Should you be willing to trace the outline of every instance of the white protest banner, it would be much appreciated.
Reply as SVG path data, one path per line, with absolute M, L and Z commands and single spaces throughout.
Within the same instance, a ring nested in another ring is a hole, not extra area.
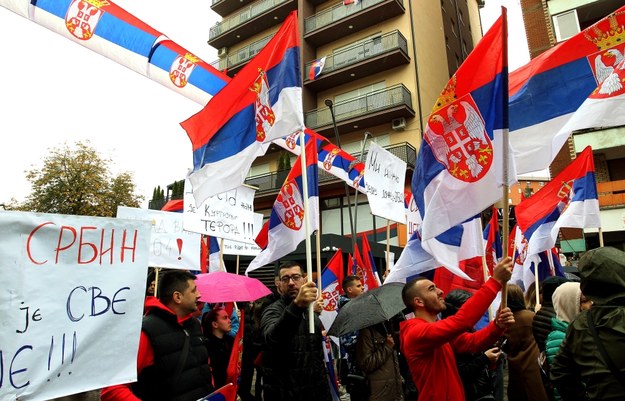
M 422 220 L 414 197 L 411 192 L 409 195 L 409 199 L 407 203 L 406 214 L 406 221 L 407 239 L 409 240 L 414 232 L 419 230 Z
M 112 385 L 136 381 L 136 363 L 143 311 L 148 263 L 150 227 L 148 222 L 109 218 L 1 211 L 0 216 L 0 275 L 2 282 L 0 293 L 0 400 L 46 400 Z
M 254 214 L 253 209 L 255 189 L 245 186 L 241 186 L 235 189 L 208 198 L 197 207 L 192 191 L 188 190 L 192 187 L 187 176 L 185 183 L 183 222 L 185 230 L 207 235 L 213 237 L 254 244 Z
M 262 249 L 255 244 L 251 244 L 235 241 L 228 240 L 224 240 L 224 249 L 223 253 L 229 255 L 255 256 L 259 254 Z M 263 225 L 263 215 L 259 213 L 254 213 L 254 229 L 253 236 L 255 239 Z
M 406 163 L 378 145 L 372 142 L 370 145 L 366 160 L 364 173 L 367 190 L 367 196 L 372 214 L 384 218 L 404 224 L 406 220 L 404 202 L 404 185 L 406 169 Z
M 153 267 L 193 270 L 200 270 L 200 241 L 202 237 L 198 234 L 183 230 L 183 218 L 182 213 L 170 212 L 126 207 L 120 206 L 117 211 L 117 217 L 136 220 L 145 220 L 151 222 L 151 236 L 149 256 L 149 265 Z

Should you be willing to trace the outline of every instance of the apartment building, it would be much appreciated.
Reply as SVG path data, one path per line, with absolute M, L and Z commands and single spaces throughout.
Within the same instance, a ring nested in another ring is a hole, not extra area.
M 287 15 L 294 10 L 298 11 L 300 39 L 305 124 L 352 154 L 361 157 L 364 133 L 369 131 L 374 141 L 405 161 L 409 167 L 405 185 L 409 186 L 424 126 L 436 99 L 451 76 L 471 51 L 482 35 L 479 12 L 484 1 L 468 0 L 416 1 L 412 0 L 255 0 L 212 0 L 211 8 L 223 18 L 210 29 L 208 44 L 218 50 L 219 59 L 212 64 L 232 77 L 267 43 Z M 343 248 L 350 250 L 349 240 L 344 237 L 351 234 L 350 213 L 355 221 L 357 233 L 367 233 L 375 254 L 382 255 L 387 236 L 387 221 L 371 215 L 365 195 L 356 196 L 351 189 L 348 196 L 343 182 L 320 171 L 322 248 L 347 242 Z M 257 160 L 250 172 L 246 182 L 258 188 L 254 209 L 268 215 L 284 177 L 278 170 L 278 161 L 283 149 L 273 145 L 265 156 Z M 392 248 L 398 253 L 406 241 L 404 228 L 393 223 L 390 227 Z M 325 56 L 325 65 L 319 77 L 310 80 L 309 73 L 312 62 Z M 335 133 L 328 101 L 332 102 L 337 129 Z M 347 207 L 358 197 L 358 211 Z M 296 158 L 290 155 L 292 165 Z
M 614 246 L 620 249 L 625 249 L 625 126 L 616 128 L 591 130 L 574 133 L 553 162 L 549 170 L 552 177 L 559 173 L 580 152 L 589 145 L 593 148 L 593 152 L 601 213 L 603 243 L 607 246 Z M 531 58 L 537 56 L 552 46 L 573 36 L 624 5 L 625 0 L 521 0 L 521 4 Z M 578 253 L 600 246 L 599 231 L 594 229 L 579 230 L 573 229 L 561 229 L 560 245 L 564 253 Z M 621 55 L 625 55 L 625 43 L 615 47 Z

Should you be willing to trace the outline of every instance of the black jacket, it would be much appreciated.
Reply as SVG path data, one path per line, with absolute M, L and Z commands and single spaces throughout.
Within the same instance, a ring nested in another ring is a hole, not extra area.
M 319 318 L 315 315 L 315 334 L 309 334 L 308 315 L 308 310 L 297 307 L 289 299 L 282 297 L 264 310 L 261 320 L 261 336 L 263 343 L 263 354 L 262 361 L 265 399 L 275 401 L 323 401 L 331 399 L 323 353 L 321 332 L 322 328 Z
M 215 388 L 220 388 L 226 384 L 227 370 L 234 341 L 234 339 L 228 335 L 226 335 L 222 338 L 215 337 L 212 333 L 208 333 L 206 337 L 206 348 L 208 352 L 211 370 L 214 381 Z
M 534 315 L 532 323 L 532 329 L 534 338 L 536 343 L 538 347 L 541 352 L 545 350 L 545 342 L 547 337 L 552 330 L 552 326 L 551 322 L 552 318 L 556 316 L 555 311 L 553 306 L 550 302 L 549 304 L 543 304 L 538 312 Z
M 204 343 L 199 321 L 194 318 L 187 319 L 182 324 L 178 323 L 177 316 L 166 310 L 154 308 L 144 317 L 142 328 L 150 340 L 154 353 L 154 364 L 145 368 L 140 372 L 137 382 L 133 384 L 133 393 L 145 401 L 194 401 L 211 393 L 214 389 L 211 383 L 211 376 L 208 364 L 208 356 Z M 189 337 L 189 346 L 186 358 L 182 355 L 185 339 Z M 182 360 L 184 364 L 179 375 L 175 375 Z

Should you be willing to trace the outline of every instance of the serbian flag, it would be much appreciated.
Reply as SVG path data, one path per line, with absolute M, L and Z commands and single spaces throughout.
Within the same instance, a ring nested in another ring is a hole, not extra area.
M 373 270 L 365 264 L 361 256 L 361 254 L 357 246 L 354 250 L 354 254 L 352 259 L 351 254 L 348 263 L 348 270 L 351 274 L 356 275 L 360 278 L 363 285 L 364 291 L 367 291 L 380 286 L 379 282 L 375 277 Z
M 422 241 L 425 249 L 428 241 L 471 218 L 500 199 L 502 195 L 500 188 L 503 183 L 503 134 L 507 127 L 507 61 L 503 49 L 506 36 L 505 7 L 504 13 L 487 32 L 447 84 L 438 99 L 428 120 L 412 180 L 412 191 L 423 220 L 422 231 Z M 509 163 L 509 182 L 516 178 L 513 164 Z
M 309 80 L 313 80 L 318 77 L 321 73 L 325 65 L 326 57 L 325 55 L 324 57 L 314 60 L 311 65 L 309 72 Z
M 486 264 L 488 268 L 490 277 L 492 276 L 494 267 L 499 261 L 503 255 L 502 242 L 499 230 L 498 213 L 497 208 L 493 207 L 491 219 L 484 229 L 483 236 L 485 244 L 485 252 Z
M 406 282 L 407 278 L 435 269 L 439 264 L 432 256 L 422 248 L 418 231 L 415 230 L 403 250 L 399 258 L 386 278 L 384 283 L 395 282 Z
M 353 188 L 358 189 L 361 193 L 366 193 L 364 174 L 364 163 L 358 160 L 357 158 L 346 152 L 321 135 L 306 127 L 304 131 L 305 135 L 305 144 L 314 138 L 317 142 L 318 156 L 318 167 L 344 181 Z M 295 133 L 273 141 L 278 145 L 298 156 L 300 151 L 299 143 L 300 133 Z
M 323 344 L 322 345 L 324 352 L 324 361 L 326 365 L 327 377 L 331 395 L 333 401 L 340 401 L 338 380 L 335 372 L 334 365 L 334 359 L 332 355 L 331 341 L 328 336 L 323 336 L 322 339 Z
M 208 269 L 209 273 L 211 272 L 215 272 L 220 270 L 220 266 L 225 266 L 221 255 L 219 243 L 217 238 L 212 236 L 208 236 Z
M 231 383 L 229 383 L 224 386 L 218 389 L 209 395 L 198 401 L 235 401 L 237 396 L 237 387 Z
M 377 282 L 378 286 L 382 285 L 379 276 L 378 271 L 368 239 L 366 234 L 362 232 L 361 236 L 362 240 L 362 259 L 364 266 L 367 270 L 367 272 L 370 272 Z
M 320 318 L 325 328 L 329 328 L 336 317 L 338 310 L 338 304 L 339 296 L 343 293 L 342 288 L 342 283 L 344 276 L 343 257 L 341 249 L 338 249 L 329 261 L 322 271 L 321 277 L 321 281 L 323 304 L 323 313 L 321 313 Z
M 234 392 L 236 393 L 239 384 L 242 365 L 243 345 L 243 333 L 245 328 L 244 321 L 244 313 L 243 309 L 239 309 L 241 314 L 240 319 L 239 329 L 234 339 L 233 345 L 226 373 L 226 382 L 232 383 L 234 386 Z
M 198 204 L 210 196 L 235 188 L 243 183 L 255 158 L 264 154 L 272 140 L 304 129 L 302 108 L 299 39 L 297 27 L 297 14 L 294 10 L 287 18 L 277 33 L 257 55 L 198 113 L 181 123 L 193 145 L 194 168 L 190 176 L 194 196 Z
M 625 6 L 621 8 L 574 36 L 545 52 L 514 72 L 510 74 L 509 87 L 510 142 L 513 149 L 518 174 L 525 173 L 547 168 L 569 136 L 571 129 L 565 126 L 574 113 L 599 86 L 598 94 L 615 98 L 623 93 L 622 82 L 616 84 L 616 78 L 625 50 L 625 41 L 620 39 L 625 23 Z M 600 114 L 607 115 L 607 126 L 614 125 L 613 118 L 622 118 L 623 113 L 608 106 L 592 106 L 584 114 L 594 120 L 592 108 L 598 107 L 604 110 Z M 589 127 L 598 126 L 599 122 L 589 121 L 578 121 Z M 613 106 L 618 105 L 622 107 L 619 100 L 607 102 Z M 591 103 L 598 103 L 596 95 Z
M 268 223 L 264 225 L 258 237 L 267 237 L 267 245 L 251 262 L 247 269 L 246 274 L 281 258 L 294 251 L 297 247 L 306 237 L 306 230 L 304 224 L 304 213 L 308 214 L 310 233 L 318 229 L 319 211 L 318 176 L 316 142 L 311 140 L 306 146 L 306 169 L 308 188 L 308 210 L 305 211 L 303 190 L 301 156 L 296 161 L 282 187 L 273 206 Z
M 586 147 L 571 164 L 531 197 L 522 201 L 515 209 L 515 214 L 518 224 L 528 241 L 527 256 L 532 257 L 555 246 L 560 227 L 586 228 L 593 227 L 601 227 L 599 206 L 597 192 L 592 151 L 591 147 Z
M 68 39 L 163 85 L 203 105 L 214 95 L 225 86 L 230 79 L 227 75 L 217 70 L 170 40 L 164 34 L 150 26 L 111 1 L 38 0 L 34 1 L 10 1 L 0 1 L 0 5 L 34 22 L 51 30 Z M 161 50 L 169 49 L 169 57 L 154 56 L 161 43 L 166 43 Z M 183 81 L 174 79 L 175 73 L 184 69 L 187 78 Z

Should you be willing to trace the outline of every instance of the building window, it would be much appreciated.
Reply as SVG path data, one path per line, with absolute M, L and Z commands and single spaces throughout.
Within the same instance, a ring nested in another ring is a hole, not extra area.
M 575 35 L 580 32 L 580 27 L 576 9 L 553 16 L 553 24 L 556 35 L 557 41 L 560 42 L 565 40 Z

